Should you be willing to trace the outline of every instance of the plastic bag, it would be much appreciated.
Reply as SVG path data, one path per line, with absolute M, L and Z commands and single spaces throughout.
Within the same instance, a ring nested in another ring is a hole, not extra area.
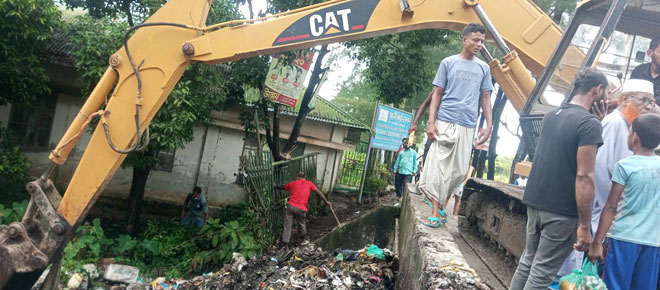
M 574 269 L 570 274 L 563 276 L 560 280 L 559 285 L 559 289 L 562 290 L 577 290 L 581 280 L 582 276 L 582 270 L 578 269 Z
M 603 281 L 598 277 L 597 266 L 593 263 L 585 259 L 581 269 L 576 269 L 572 271 L 573 272 L 563 277 L 560 279 L 559 288 L 561 290 L 607 290 L 607 288 Z
M 384 251 L 377 246 L 376 245 L 372 245 L 368 247 L 367 254 L 368 257 L 374 257 L 379 260 L 385 260 L 385 256 Z
M 336 257 L 334 258 L 338 261 L 346 260 L 347 261 L 353 261 L 358 259 L 360 252 L 358 251 L 348 249 L 338 250 L 338 249 L 334 251 Z

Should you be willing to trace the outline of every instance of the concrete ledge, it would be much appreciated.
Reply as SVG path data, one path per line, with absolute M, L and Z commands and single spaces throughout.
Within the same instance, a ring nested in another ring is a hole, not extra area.
M 355 250 L 360 249 L 370 244 L 374 244 L 382 248 L 386 248 L 393 249 L 395 237 L 395 228 L 396 220 L 399 216 L 400 210 L 400 206 L 382 205 L 377 208 L 369 211 L 352 221 L 334 229 L 329 233 L 313 242 L 326 251 L 331 252 L 335 249 L 351 249 Z
M 443 225 L 437 228 L 425 227 L 423 223 L 431 213 L 430 208 L 424 201 L 423 196 L 412 194 L 406 194 L 402 203 L 399 224 L 399 238 L 398 242 L 399 262 L 399 274 L 396 281 L 396 289 L 489 289 L 486 285 L 477 281 L 471 269 L 467 264 L 447 227 Z M 454 223 L 458 220 L 449 221 Z

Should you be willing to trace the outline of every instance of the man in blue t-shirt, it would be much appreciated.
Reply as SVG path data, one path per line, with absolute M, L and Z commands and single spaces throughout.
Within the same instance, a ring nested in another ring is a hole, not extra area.
M 393 170 L 395 173 L 395 190 L 397 198 L 401 198 L 403 193 L 405 184 L 411 181 L 411 176 L 416 175 L 417 169 L 417 152 L 411 148 L 408 143 L 408 139 L 406 138 L 403 146 L 403 150 L 399 152 Z
M 205 198 L 201 195 L 202 191 L 201 187 L 196 186 L 191 193 L 187 196 L 182 209 L 181 214 L 181 224 L 199 227 L 203 227 L 206 223 L 208 218 L 208 205 Z M 189 204 L 191 206 L 188 208 Z
M 660 157 L 655 155 L 654 150 L 660 143 L 660 114 L 646 114 L 634 119 L 627 141 L 628 146 L 634 155 L 616 163 L 612 178 L 612 186 L 601 216 L 597 231 L 589 252 L 589 259 L 594 261 L 603 259 L 603 239 L 608 236 L 603 268 L 604 281 L 609 290 L 630 289 L 655 289 L 658 278 L 658 266 L 660 262 L 660 199 Z
M 432 213 L 424 225 L 437 228 L 441 223 L 446 221 L 442 203 L 447 195 L 457 187 L 468 168 L 475 128 L 477 123 L 478 103 L 482 102 L 483 114 L 487 123 L 487 128 L 480 131 L 477 143 L 482 144 L 486 142 L 490 136 L 492 127 L 490 94 L 493 88 L 489 66 L 475 56 L 482 48 L 485 37 L 486 29 L 482 24 L 472 23 L 467 25 L 463 31 L 463 49 L 459 54 L 448 57 L 442 60 L 433 82 L 434 87 L 430 97 L 430 102 L 425 102 L 429 108 L 429 118 L 426 132 L 429 139 L 433 141 L 425 158 L 424 166 L 418 189 L 432 201 Z M 424 110 L 420 110 L 416 119 L 422 114 Z

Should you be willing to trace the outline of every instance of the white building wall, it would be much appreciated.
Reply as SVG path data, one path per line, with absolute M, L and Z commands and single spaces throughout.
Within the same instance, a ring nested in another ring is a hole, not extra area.
M 245 133 L 242 131 L 210 125 L 206 136 L 206 140 L 203 152 L 197 185 L 202 186 L 210 204 L 236 204 L 247 200 L 247 193 L 243 188 L 235 183 L 238 173 L 243 146 Z
M 167 201 L 177 203 L 182 203 L 185 199 L 186 195 L 191 192 L 195 185 L 194 183 L 203 140 L 202 139 L 203 126 L 197 125 L 193 128 L 194 139 L 183 147 L 175 151 L 173 166 L 171 172 L 158 170 L 152 170 L 149 177 L 146 187 L 145 197 L 150 199 Z M 131 175 L 128 176 L 128 188 L 123 190 L 127 193 L 130 188 Z M 131 168 L 120 169 L 131 174 Z M 117 192 L 114 194 L 121 194 Z
M 245 134 L 241 129 L 212 125 L 200 124 L 194 126 L 194 140 L 175 152 L 172 172 L 152 170 L 147 183 L 145 194 L 145 199 L 173 203 L 181 203 L 196 184 L 201 186 L 211 206 L 218 206 L 241 203 L 247 200 L 247 193 L 243 188 L 235 183 L 240 163 L 240 158 L 243 148 Z M 305 153 L 319 152 L 317 159 L 317 179 L 323 183 L 318 186 L 325 192 L 332 190 L 338 173 L 342 151 L 312 144 L 306 144 Z M 59 94 L 49 141 L 51 149 L 55 147 L 77 114 L 84 101 L 81 97 L 64 94 Z M 88 129 L 82 136 L 64 165 L 58 166 L 52 177 L 58 188 L 63 194 L 92 135 Z M 309 138 L 341 144 L 348 131 L 346 127 L 310 121 L 302 127 L 301 135 Z M 132 168 L 120 167 L 102 193 L 103 197 L 124 199 L 128 197 L 132 178 Z M 26 154 L 32 164 L 30 172 L 31 178 L 38 178 L 50 163 L 47 152 L 32 152 Z M 0 126 L 7 126 L 10 114 L 10 106 L 0 107 Z M 222 112 L 223 118 L 231 116 L 234 112 Z M 292 120 L 283 121 L 284 126 Z M 230 118 L 234 122 L 238 123 L 238 119 Z

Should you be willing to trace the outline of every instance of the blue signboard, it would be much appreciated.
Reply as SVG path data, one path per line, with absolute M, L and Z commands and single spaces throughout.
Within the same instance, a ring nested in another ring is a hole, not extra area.
M 375 133 L 372 140 L 371 147 L 387 150 L 396 151 L 398 150 L 402 139 L 409 136 L 408 132 L 412 119 L 412 114 L 404 111 L 387 106 L 378 104 L 375 118 L 373 125 L 373 129 Z

